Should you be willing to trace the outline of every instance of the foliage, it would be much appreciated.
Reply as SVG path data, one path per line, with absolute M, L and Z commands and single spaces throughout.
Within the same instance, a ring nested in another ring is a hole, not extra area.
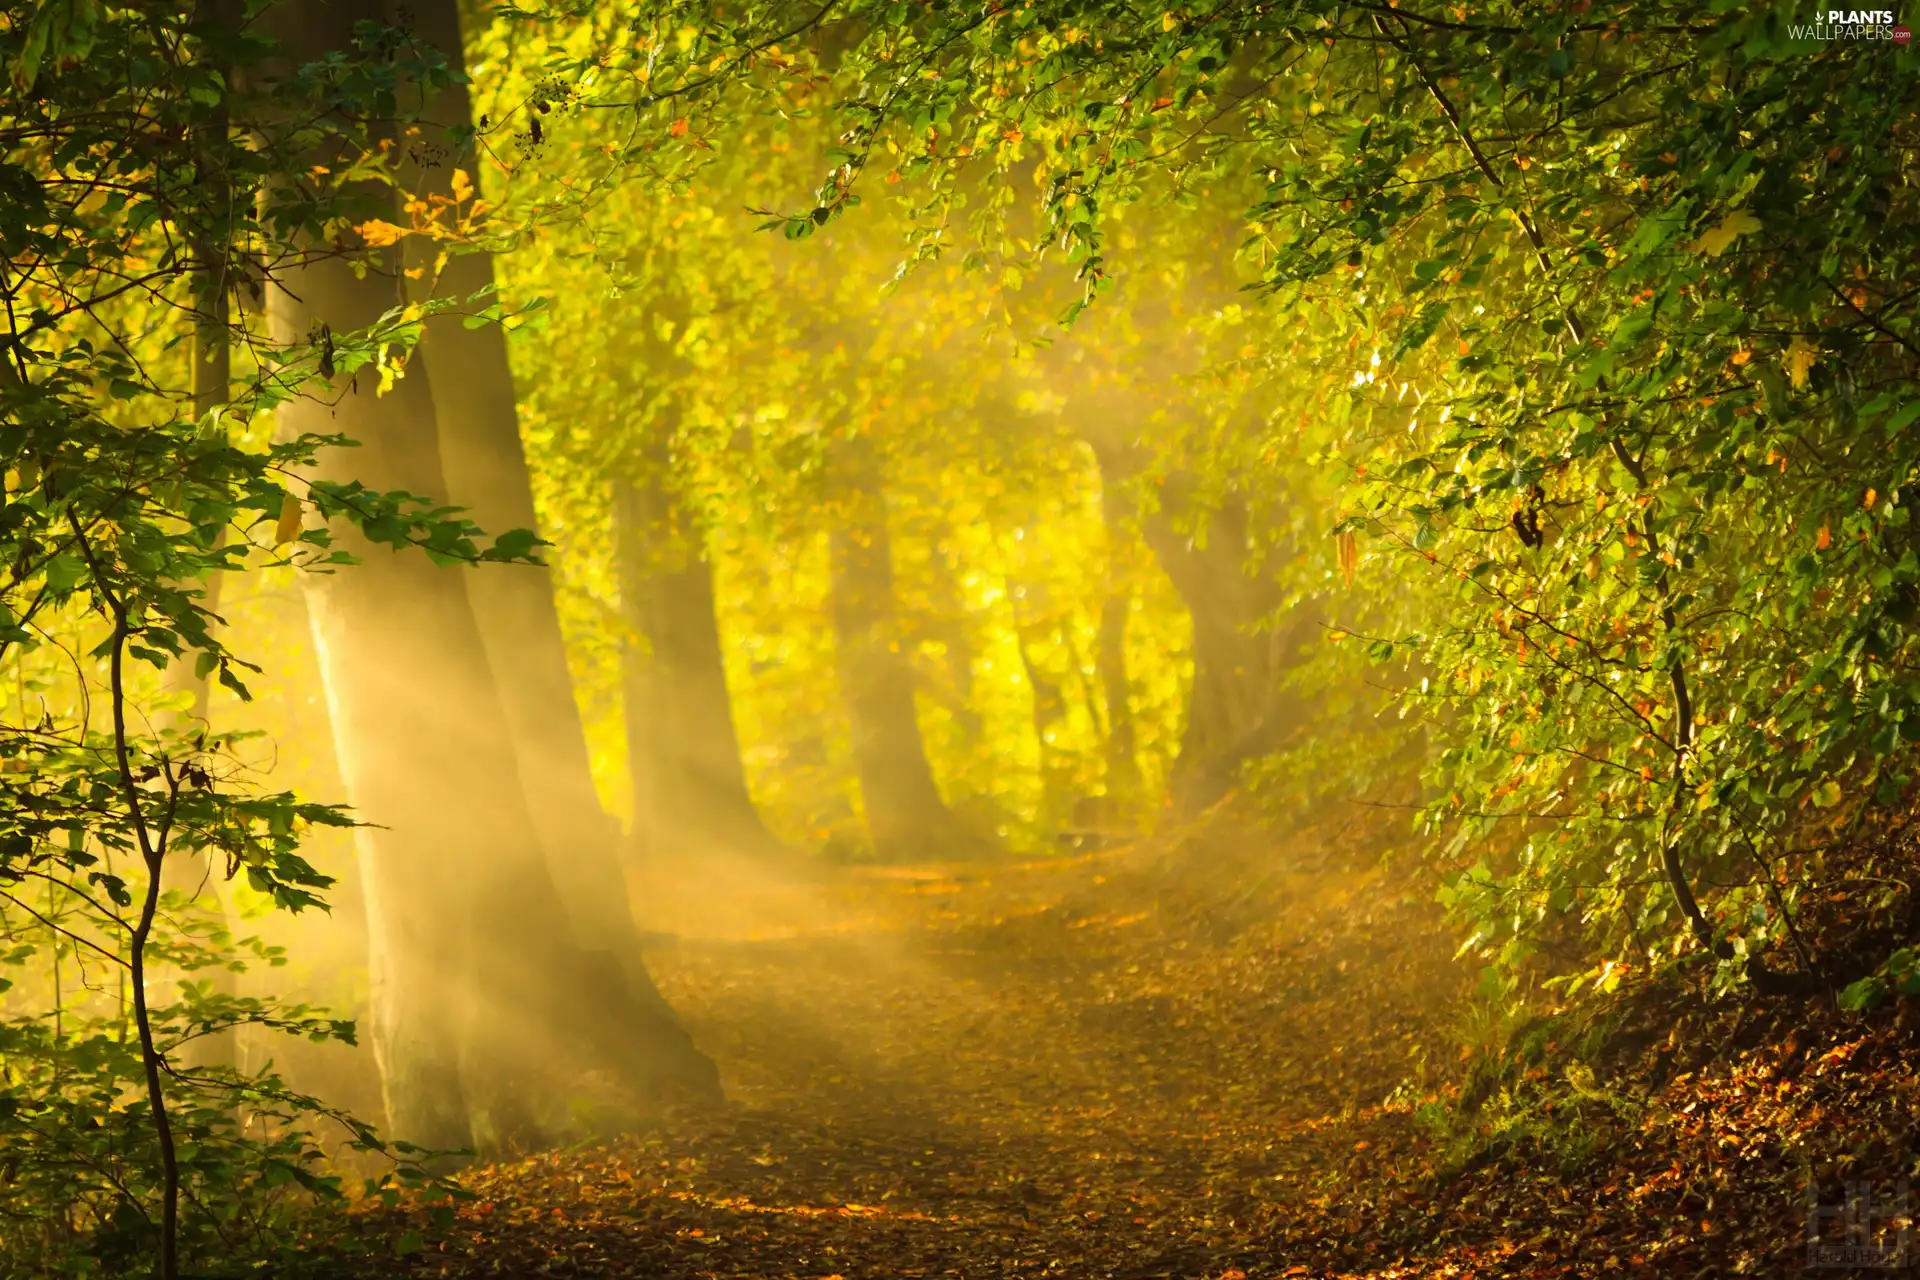
M 909 263 L 964 249 L 967 264 L 992 273 L 1059 250 L 1079 281 L 1067 320 L 1123 277 L 1115 241 L 1127 206 L 1244 209 L 1246 282 L 1268 302 L 1268 335 L 1248 353 L 1269 397 L 1284 394 L 1283 351 L 1347 394 L 1312 431 L 1323 464 L 1343 467 L 1359 576 L 1411 582 L 1373 656 L 1410 660 L 1408 700 L 1444 734 L 1425 822 L 1441 839 L 1444 898 L 1471 926 L 1496 994 L 1540 951 L 1569 938 L 1609 965 L 1657 963 L 1698 945 L 1722 960 L 1718 982 L 1780 984 L 1762 952 L 1813 965 L 1791 935 L 1827 851 L 1873 808 L 1900 804 L 1907 790 L 1914 555 L 1908 528 L 1916 349 L 1905 310 L 1915 271 L 1911 210 L 1912 64 L 1885 42 L 1813 42 L 1794 30 L 1788 7 L 1639 5 L 1620 13 L 1504 5 L 1467 14 L 1323 2 L 1201 11 L 1060 3 L 644 6 L 612 42 L 546 64 L 643 126 L 763 95 L 768 79 L 833 86 L 830 169 L 807 206 L 771 219 L 789 238 L 810 238 L 877 190 L 897 189 Z M 1241 433 L 1296 458 L 1278 407 Z M 1217 469 L 1259 450 L 1227 447 L 1208 460 Z
M 725 655 L 754 786 L 782 835 L 837 849 L 856 842 L 860 800 L 834 683 L 826 535 L 847 517 L 829 462 L 856 438 L 877 459 L 896 570 L 897 642 L 915 661 L 919 723 L 949 801 L 1016 848 L 1046 848 L 1077 807 L 1136 773 L 1161 797 L 1198 651 L 1191 618 L 1141 544 L 1149 526 L 1199 552 L 1221 512 L 1246 514 L 1245 575 L 1275 589 L 1255 632 L 1292 651 L 1290 729 L 1241 780 L 1277 811 L 1355 797 L 1416 808 L 1439 898 L 1463 926 L 1494 1028 L 1532 1026 L 1523 999 L 1615 993 L 1642 973 L 1702 957 L 1717 990 L 1833 991 L 1849 1013 L 1913 993 L 1911 938 L 1866 976 L 1826 972 L 1807 918 L 1864 879 L 1911 896 L 1872 837 L 1911 807 L 1920 547 L 1910 528 L 1916 454 L 1914 69 L 1893 47 L 1801 38 L 1787 3 L 1476 8 L 1306 0 L 1282 6 L 759 0 L 503 5 L 472 42 L 485 103 L 473 172 L 397 214 L 390 185 L 416 96 L 450 79 L 441 55 L 382 27 L 306 68 L 277 64 L 265 11 L 25 0 L 0 10 L 0 51 L 18 98 L 0 113 L 0 448 L 7 471 L 0 650 L 17 675 L 0 738 L 0 869 L 23 982 L 9 997 L 21 1129 L 43 1198 L 75 1167 L 128 1169 L 71 1191 L 72 1251 L 140 1248 L 184 1172 L 197 1231 L 228 1222 L 212 1188 L 294 1177 L 306 1150 L 296 1133 L 246 1152 L 223 1126 L 234 1105 L 287 1117 L 311 1106 L 270 1077 L 174 1072 L 184 1046 L 245 1020 L 330 1036 L 340 1025 L 190 984 L 181 1002 L 148 1008 L 148 965 L 189 973 L 239 962 L 196 893 L 168 893 L 162 870 L 197 858 L 297 911 L 327 887 L 297 851 L 302 826 L 348 820 L 249 779 L 225 738 L 170 719 L 158 677 L 188 669 L 244 697 L 248 674 L 202 594 L 211 574 L 335 563 L 327 520 L 451 561 L 524 558 L 531 533 L 493 543 L 435 498 L 300 480 L 325 438 L 273 439 L 270 410 L 297 394 L 375 394 L 391 384 L 433 303 L 279 349 L 229 304 L 321 254 L 381 270 L 402 239 L 501 252 L 508 291 L 554 293 L 544 341 L 516 347 L 540 507 L 561 552 L 565 615 L 607 790 L 617 793 L 619 660 L 638 640 L 618 601 L 615 492 L 656 484 L 683 514 L 672 553 L 715 561 Z M 1549 1101 L 1599 1116 L 1613 1096 L 1569 1079 Z M 1529 1141 L 1538 1114 L 1509 1092 L 1488 1113 Z M 119 1125 L 81 1132 L 81 1112 L 109 1101 Z M 1117 596 L 1121 643 L 1099 647 Z
M 1105 707 L 1090 670 L 1102 594 L 1111 571 L 1139 600 L 1127 637 L 1141 769 L 1157 782 L 1178 746 L 1186 618 L 1169 591 L 1146 572 L 1138 543 L 1103 520 L 1094 463 L 1065 414 L 1004 334 L 1012 292 L 955 262 L 898 281 L 886 241 L 852 233 L 798 245 L 745 235 L 737 206 L 772 200 L 806 171 L 820 142 L 820 83 L 773 75 L 743 112 L 665 121 L 661 138 L 635 142 L 618 116 L 584 110 L 578 93 L 553 94 L 537 147 L 509 121 L 482 135 L 490 227 L 508 292 L 551 295 L 545 341 L 514 348 L 535 485 L 555 547 L 576 675 L 611 808 L 626 802 L 619 675 L 622 646 L 636 642 L 620 615 L 613 491 L 621 484 L 660 483 L 689 516 L 686 553 L 713 561 L 731 690 L 756 798 L 783 838 L 839 851 L 860 847 L 859 795 L 834 677 L 825 535 L 842 518 L 828 494 L 826 459 L 833 442 L 858 435 L 874 444 L 885 475 L 902 643 L 914 648 L 927 748 L 950 802 L 1018 848 L 1049 848 L 1075 797 L 1102 789 Z M 528 64 L 514 14 L 479 40 L 476 66 L 493 121 L 526 93 L 552 93 L 545 62 Z M 554 47 L 579 47 L 581 29 L 561 22 L 546 29 Z
M 0 921 L 12 978 L 0 1024 L 0 1151 L 9 1183 L 0 1210 L 0 1263 L 11 1273 L 155 1270 L 242 1264 L 263 1250 L 291 1266 L 280 1188 L 338 1196 L 312 1125 L 337 1120 L 358 1150 L 386 1149 L 368 1127 L 288 1088 L 272 1070 L 233 1065 L 232 1030 L 246 1025 L 313 1039 L 352 1039 L 353 1025 L 304 1006 L 233 994 L 222 975 L 279 955 L 228 933 L 208 884 L 237 876 L 284 912 L 318 906 L 331 881 L 298 852 L 307 829 L 351 824 L 345 811 L 267 788 L 233 754 L 234 739 L 187 720 L 161 678 L 213 680 L 243 699 L 255 667 L 231 648 L 207 597 L 209 579 L 277 563 L 321 572 L 342 563 L 325 523 L 347 521 L 375 542 L 418 547 L 447 562 L 524 558 L 531 537 L 518 533 L 483 548 L 473 524 L 425 497 L 300 478 L 329 437 L 271 438 L 271 410 L 297 394 L 350 395 L 359 369 L 395 377 L 422 315 L 395 311 L 366 333 L 319 332 L 288 350 L 268 343 L 255 316 L 231 314 L 228 292 L 256 305 L 281 270 L 340 248 L 343 229 L 363 217 L 386 165 L 374 121 L 396 112 L 398 83 L 431 84 L 442 62 L 391 32 L 363 26 L 358 45 L 307 67 L 280 67 L 261 14 L 159 1 L 112 8 L 87 0 L 55 0 L 0 9 L 0 54 L 14 86 L 0 115 L 0 467 L 6 475 L 0 514 L 0 658 L 10 679 L 0 729 Z M 340 164 L 306 164 L 318 139 L 332 139 Z M 396 1147 L 404 1172 L 418 1174 L 412 1151 Z

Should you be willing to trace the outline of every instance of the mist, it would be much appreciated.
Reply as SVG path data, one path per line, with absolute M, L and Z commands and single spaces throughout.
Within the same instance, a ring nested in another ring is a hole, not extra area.
M 1887 11 L 1802 27 L 1772 9 L 1311 6 L 1139 9 L 1074 0 L 384 5 L 380 0 L 26 0 L 0 10 L 0 955 L 0 1273 L 25 1277 L 1168 1277 L 1739 1275 L 1910 1262 L 1919 966 L 1912 884 L 1920 550 L 1913 536 L 1916 207 L 1909 32 Z

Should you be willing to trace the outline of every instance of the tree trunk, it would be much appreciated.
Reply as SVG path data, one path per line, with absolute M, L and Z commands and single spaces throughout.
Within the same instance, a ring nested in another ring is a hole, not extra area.
M 659 851 L 662 836 L 660 814 L 666 802 L 661 792 L 666 783 L 668 736 L 663 727 L 667 722 L 667 682 L 661 678 L 653 638 L 656 626 L 650 580 L 654 567 L 646 554 L 643 530 L 648 519 L 641 501 L 640 486 L 618 477 L 612 485 L 612 508 L 620 614 L 623 628 L 619 651 L 623 716 L 632 818 L 628 834 L 631 856 L 638 860 Z
M 931 592 L 934 602 L 932 615 L 921 621 L 921 633 L 943 646 L 945 656 L 936 671 L 924 672 L 920 689 L 952 715 L 964 750 L 970 755 L 979 748 L 985 727 L 973 699 L 975 653 L 970 630 L 960 562 L 950 536 L 937 540 L 929 559 L 934 578 Z
M 1045 587 L 1020 584 L 1008 579 L 1006 588 L 1014 619 L 1015 640 L 1028 681 L 1032 702 L 1032 721 L 1043 785 L 1039 824 L 1046 829 L 1059 828 L 1069 816 L 1075 798 L 1069 794 L 1072 770 L 1053 742 L 1064 730 L 1069 708 L 1064 688 L 1034 660 L 1038 645 L 1053 638 L 1054 628 Z
M 1248 574 L 1247 510 L 1243 500 L 1232 496 L 1217 510 L 1203 514 L 1201 527 L 1188 534 L 1175 527 L 1174 515 L 1194 516 L 1176 479 L 1164 486 L 1175 513 L 1162 509 L 1143 518 L 1143 535 L 1189 609 L 1192 620 L 1194 675 L 1176 774 L 1187 775 L 1226 754 L 1264 722 L 1271 708 L 1276 677 L 1269 638 L 1260 627 L 1278 599 L 1269 585 Z
M 473 697 L 485 666 L 459 577 L 416 554 L 395 553 L 343 531 L 342 543 L 366 563 L 308 580 L 309 606 L 342 776 L 361 819 L 382 825 L 357 832 L 368 918 L 371 980 L 371 1041 L 381 1072 L 388 1127 L 402 1139 L 437 1148 L 467 1147 L 472 1140 L 460 1062 L 463 1030 L 458 1012 L 472 994 L 473 937 L 463 925 L 475 911 L 477 878 L 514 864 L 534 842 L 511 761 L 499 750 L 498 709 L 491 696 Z M 418 364 L 383 398 L 367 387 L 346 390 L 333 411 L 317 400 L 297 401 L 279 410 L 284 433 L 342 431 L 366 447 L 324 457 L 316 478 L 359 478 L 373 487 L 443 493 L 437 458 L 430 456 L 432 404 Z M 276 342 L 300 342 L 322 320 L 344 332 L 370 322 L 399 298 L 390 276 L 370 273 L 361 281 L 340 261 L 302 268 L 273 292 L 269 306 Z
M 1125 642 L 1134 593 L 1126 579 L 1120 545 L 1125 536 L 1121 496 L 1114 485 L 1103 475 L 1102 502 L 1106 539 L 1106 581 L 1098 627 L 1096 665 L 1105 707 L 1105 786 L 1110 806 L 1129 807 L 1139 802 L 1142 783 L 1137 756 L 1137 735 L 1133 713 L 1130 677 L 1126 657 Z
M 191 229 L 190 244 L 195 264 L 193 303 L 194 327 L 190 392 L 195 422 L 202 423 L 228 402 L 231 388 L 231 320 L 226 267 L 231 247 L 225 226 L 211 222 Z M 162 692 L 173 705 L 166 715 L 165 726 L 198 737 L 208 724 L 209 680 L 198 668 L 199 651 L 188 647 L 170 662 L 162 675 Z M 164 887 L 186 893 L 229 927 L 233 923 L 217 890 L 214 860 L 208 850 L 186 856 L 176 852 L 164 868 Z M 223 106 L 198 128 L 195 140 L 197 186 L 226 194 L 224 214 L 231 215 L 232 192 L 223 167 L 229 127 L 228 113 Z M 188 1043 L 178 1058 L 184 1066 L 239 1065 L 241 1054 L 238 1034 L 230 1030 Z M 233 996 L 239 992 L 234 974 L 221 965 L 204 977 L 215 996 Z M 200 585 L 202 607 L 210 613 L 218 610 L 222 575 L 212 574 Z M 222 0 L 202 0 L 195 13 L 198 20 L 218 22 L 230 17 Z
M 564 971 L 549 972 L 545 1000 L 580 1002 L 581 1015 L 614 1031 L 616 1046 L 644 1068 L 651 1084 L 666 1079 L 717 1096 L 718 1072 L 693 1045 L 658 991 L 645 964 L 620 857 L 618 828 L 599 803 L 555 602 L 551 569 L 519 565 L 489 565 L 465 576 L 465 589 L 478 625 L 527 806 L 538 818 L 538 836 L 547 866 L 598 981 L 585 990 L 569 991 Z M 431 388 L 438 408 L 446 486 L 441 490 L 491 532 L 538 527 L 504 330 L 493 323 L 469 330 L 458 314 L 429 319 L 421 351 L 441 375 Z M 456 0 L 432 0 L 404 8 L 417 36 L 441 50 L 454 70 L 465 67 Z M 472 252 L 454 257 L 433 285 L 437 296 L 465 298 L 494 284 L 491 256 Z M 471 102 L 464 83 L 443 89 L 428 105 L 429 119 L 454 133 L 472 126 Z M 409 174 L 423 189 L 449 193 L 454 168 L 466 168 L 477 189 L 482 174 L 469 149 Z M 408 241 L 415 267 L 432 247 Z
M 554 597 L 552 569 L 524 565 L 486 565 L 466 577 L 465 586 L 486 647 L 529 805 L 538 816 L 543 846 L 565 902 L 586 946 L 620 955 L 648 987 L 617 850 L 617 827 L 599 803 Z M 538 528 L 504 329 L 493 323 L 469 330 L 458 313 L 428 319 L 422 349 L 437 374 L 431 390 L 439 413 L 447 495 L 489 532 Z M 404 6 L 416 36 L 440 50 L 454 70 L 464 69 L 459 14 L 456 0 L 429 0 Z M 462 300 L 495 284 L 490 254 L 474 252 L 452 257 L 436 281 L 424 277 L 412 288 Z M 448 194 L 455 168 L 467 171 L 477 190 L 482 176 L 471 148 L 441 154 L 429 145 L 421 153 L 438 158 L 432 165 L 414 165 L 402 176 L 421 192 Z M 471 103 L 464 83 L 441 90 L 426 106 L 430 121 L 450 131 L 471 127 Z M 438 244 L 417 237 L 408 242 L 408 267 L 429 267 Z
M 371 825 L 358 833 L 369 926 L 373 1041 L 391 1128 L 402 1138 L 435 1147 L 513 1148 L 539 1139 L 555 1053 L 584 1042 L 614 1065 L 657 1078 L 677 1052 L 692 1053 L 679 1027 L 632 1002 L 613 998 L 624 984 L 576 943 L 524 797 L 517 759 L 462 570 L 438 567 L 418 551 L 377 546 L 343 527 L 339 542 L 363 563 L 307 580 L 313 625 L 343 779 L 358 814 Z M 370 386 L 337 386 L 331 404 L 308 397 L 279 410 L 283 432 L 343 432 L 363 447 L 329 452 L 314 467 L 314 479 L 360 480 L 371 487 L 438 496 L 448 492 L 424 352 L 382 397 Z M 373 259 L 359 276 L 344 258 L 322 257 L 282 275 L 270 299 L 271 328 L 280 345 L 303 344 L 323 323 L 342 333 L 364 327 L 401 301 L 393 262 Z M 379 15 L 356 4 L 301 5 L 284 19 L 289 52 L 303 62 L 347 45 L 356 22 Z
M 841 698 L 848 714 L 870 837 L 877 857 L 892 860 L 974 856 L 989 851 L 987 843 L 967 830 L 946 806 L 935 785 L 917 720 L 911 657 L 903 643 L 894 600 L 890 543 L 879 468 L 870 442 L 858 437 L 832 444 L 828 464 L 838 520 L 830 536 L 832 610 Z
M 1204 510 L 1196 503 L 1191 478 L 1175 474 L 1160 487 L 1160 508 L 1141 515 L 1141 534 L 1188 609 L 1192 625 L 1193 678 L 1189 694 L 1187 720 L 1171 780 L 1175 801 L 1190 808 L 1210 803 L 1231 786 L 1234 772 L 1244 761 L 1270 748 L 1284 729 L 1277 687 L 1289 650 L 1269 628 L 1268 617 L 1282 601 L 1273 582 L 1247 570 L 1251 552 L 1249 508 L 1243 496 L 1229 493 L 1216 510 Z M 1105 435 L 1090 439 L 1102 469 L 1103 484 L 1113 490 L 1138 468 L 1130 452 Z
M 616 480 L 614 501 L 621 608 L 629 629 L 646 640 L 644 647 L 630 640 L 622 646 L 622 674 L 637 847 L 644 851 L 720 849 L 759 855 L 778 848 L 759 816 L 748 791 L 726 678 L 711 569 L 702 538 L 670 492 L 658 467 L 649 466 L 643 480 Z

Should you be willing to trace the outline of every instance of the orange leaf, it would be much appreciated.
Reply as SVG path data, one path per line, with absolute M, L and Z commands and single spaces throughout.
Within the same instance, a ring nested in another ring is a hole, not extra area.
M 1817 533 L 1816 544 L 1818 549 L 1827 549 L 1831 544 L 1831 535 L 1829 527 L 1823 524 Z
M 407 229 L 379 219 L 373 219 L 358 225 L 355 229 L 369 247 L 378 248 L 393 245 L 410 233 Z
M 1352 531 L 1344 531 L 1336 536 L 1336 548 L 1338 564 L 1346 587 L 1352 587 L 1358 562 L 1357 543 Z
M 674 120 L 670 127 L 670 135 L 676 138 L 685 137 L 689 130 L 689 122 L 685 117 Z

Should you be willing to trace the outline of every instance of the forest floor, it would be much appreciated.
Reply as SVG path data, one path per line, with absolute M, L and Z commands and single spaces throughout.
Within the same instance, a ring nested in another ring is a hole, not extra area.
M 803 875 L 665 865 L 645 890 L 650 916 L 670 936 L 651 958 L 663 989 L 726 1078 L 727 1106 L 673 1111 L 639 1137 L 469 1171 L 456 1222 L 395 1268 L 413 1276 L 749 1278 L 1037 1277 L 1182 1278 L 1785 1274 L 1804 1265 L 1805 1164 L 1813 1148 L 1851 1148 L 1868 1171 L 1887 1168 L 1913 1136 L 1913 1074 L 1888 1091 L 1907 1032 L 1835 1028 L 1791 1044 L 1784 1070 L 1778 1036 L 1760 1038 L 1761 1055 L 1641 1083 L 1651 1107 L 1597 1100 L 1562 1117 L 1587 1145 L 1578 1158 L 1527 1150 L 1443 1170 L 1397 1086 L 1460 1063 L 1466 969 L 1432 909 L 1370 860 L 1319 847 L 1279 861 L 1219 839 L 1015 864 L 835 869 Z M 1836 1049 L 1884 1064 L 1827 1083 L 1853 1093 L 1837 1101 L 1803 1080 Z M 1796 1155 L 1779 1137 L 1795 1128 L 1827 1135 Z

